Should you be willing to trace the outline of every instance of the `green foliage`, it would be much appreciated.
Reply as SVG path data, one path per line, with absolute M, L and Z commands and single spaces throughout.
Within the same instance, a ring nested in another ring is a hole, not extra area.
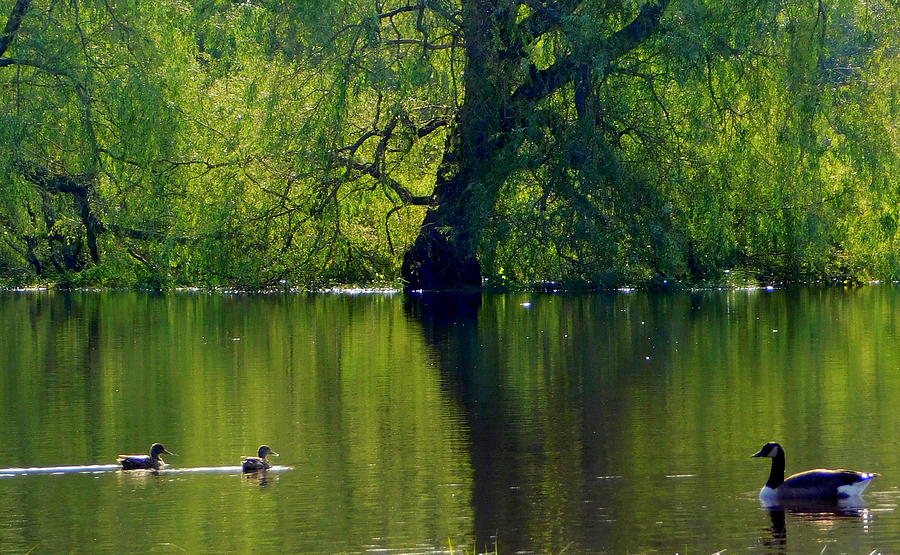
M 896 81 L 881 70 L 898 71 L 896 62 L 874 52 L 896 50 L 890 18 L 875 23 L 874 11 L 887 16 L 888 6 L 862 8 L 851 3 L 828 5 L 779 6 L 762 4 L 746 9 L 719 2 L 684 2 L 667 13 L 670 31 L 619 61 L 604 82 L 593 85 L 603 111 L 601 124 L 584 126 L 572 110 L 574 89 L 564 90 L 545 107 L 555 123 L 536 122 L 519 154 L 534 161 L 508 183 L 485 248 L 490 269 L 500 280 L 526 283 L 538 280 L 583 281 L 609 286 L 663 279 L 690 281 L 728 281 L 734 269 L 749 270 L 762 280 L 870 279 L 897 279 L 898 236 L 896 231 L 897 179 L 897 137 L 889 122 L 897 119 Z M 555 58 L 579 45 L 560 43 Z
M 228 2 L 33 1 L 0 61 L 0 273 L 10 280 L 155 287 L 186 285 L 266 287 L 284 280 L 301 285 L 395 281 L 402 254 L 415 239 L 439 172 L 452 172 L 458 163 L 448 145 L 466 134 L 458 119 L 467 81 L 461 5 L 448 0 L 380 7 L 370 2 Z M 663 281 L 726 281 L 737 272 L 764 280 L 900 279 L 900 187 L 898 180 L 896 13 L 887 2 L 754 3 L 683 0 L 665 8 L 662 29 L 622 56 L 612 55 L 607 39 L 636 17 L 642 2 L 587 3 L 540 32 L 525 25 L 542 14 L 515 1 L 496 4 L 497 58 L 485 67 L 501 96 L 570 57 L 588 60 L 589 87 L 573 79 L 517 118 L 499 150 L 487 153 L 484 173 L 465 190 L 472 229 L 450 231 L 475 234 L 484 273 L 496 284 L 526 284 L 548 280 L 605 286 Z M 17 2 L 0 2 L 0 14 L 9 14 Z

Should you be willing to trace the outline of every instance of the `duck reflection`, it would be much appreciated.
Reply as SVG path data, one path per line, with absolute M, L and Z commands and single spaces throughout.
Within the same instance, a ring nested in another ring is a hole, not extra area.
M 255 484 L 261 487 L 265 487 L 270 484 L 270 479 L 268 469 L 241 473 L 241 479 L 246 483 Z
M 813 523 L 824 529 L 830 529 L 840 521 L 857 519 L 867 526 L 871 522 L 872 514 L 860 497 L 843 499 L 811 499 L 781 500 L 776 504 L 761 502 L 761 507 L 767 511 L 771 520 L 770 539 L 763 540 L 763 544 L 772 547 L 787 547 L 787 514 L 791 515 L 792 519 Z
M 138 470 L 134 471 L 116 471 L 117 479 L 120 484 L 135 488 L 139 487 L 143 488 L 148 487 L 161 487 L 160 484 L 163 484 L 164 480 L 160 478 L 160 472 L 157 470 Z

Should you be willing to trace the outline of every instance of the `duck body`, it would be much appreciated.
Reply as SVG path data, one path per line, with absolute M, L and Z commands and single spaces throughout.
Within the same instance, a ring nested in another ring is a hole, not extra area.
M 245 472 L 252 472 L 270 469 L 272 465 L 267 460 L 267 455 L 280 456 L 267 445 L 261 445 L 258 450 L 258 456 L 254 457 L 252 456 L 242 457 L 242 470 Z
M 155 443 L 151 446 L 149 455 L 118 455 L 117 462 L 122 465 L 123 470 L 132 470 L 143 469 L 158 470 L 166 464 L 160 456 L 162 453 L 173 454 L 165 448 L 162 444 Z
M 752 457 L 765 457 L 772 458 L 772 465 L 769 478 L 758 495 L 765 501 L 808 499 L 844 499 L 860 496 L 870 483 L 879 474 L 842 469 L 814 469 L 795 474 L 785 479 L 785 457 L 783 448 L 778 443 L 770 442 Z

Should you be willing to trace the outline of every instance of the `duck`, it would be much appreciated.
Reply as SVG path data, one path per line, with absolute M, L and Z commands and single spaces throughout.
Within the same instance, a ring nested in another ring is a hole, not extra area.
M 175 453 L 169 452 L 161 443 L 153 443 L 150 448 L 149 455 L 118 455 L 117 460 L 122 466 L 123 470 L 147 469 L 158 470 L 166 464 L 160 456 L 162 453 L 173 455 Z
M 878 476 L 877 473 L 840 469 L 814 469 L 794 474 L 785 479 L 785 453 L 783 448 L 778 442 L 768 442 L 753 457 L 767 457 L 773 459 L 769 478 L 759 494 L 761 500 L 837 499 L 843 499 L 859 497 L 867 487 L 872 479 Z
M 261 445 L 258 450 L 258 457 L 248 456 L 242 457 L 242 468 L 244 472 L 251 472 L 269 469 L 272 465 L 265 458 L 270 455 L 275 456 L 279 456 L 279 454 L 275 452 L 267 445 Z

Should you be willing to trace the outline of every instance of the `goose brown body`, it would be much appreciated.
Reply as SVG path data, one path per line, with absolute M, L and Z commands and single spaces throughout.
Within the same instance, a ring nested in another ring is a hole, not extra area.
M 753 457 L 767 457 L 773 459 L 769 478 L 760 492 L 760 497 L 766 499 L 814 499 L 831 498 L 836 499 L 860 496 L 871 480 L 879 474 L 842 469 L 814 469 L 794 474 L 785 479 L 785 454 L 780 444 L 771 442 L 764 445 Z

